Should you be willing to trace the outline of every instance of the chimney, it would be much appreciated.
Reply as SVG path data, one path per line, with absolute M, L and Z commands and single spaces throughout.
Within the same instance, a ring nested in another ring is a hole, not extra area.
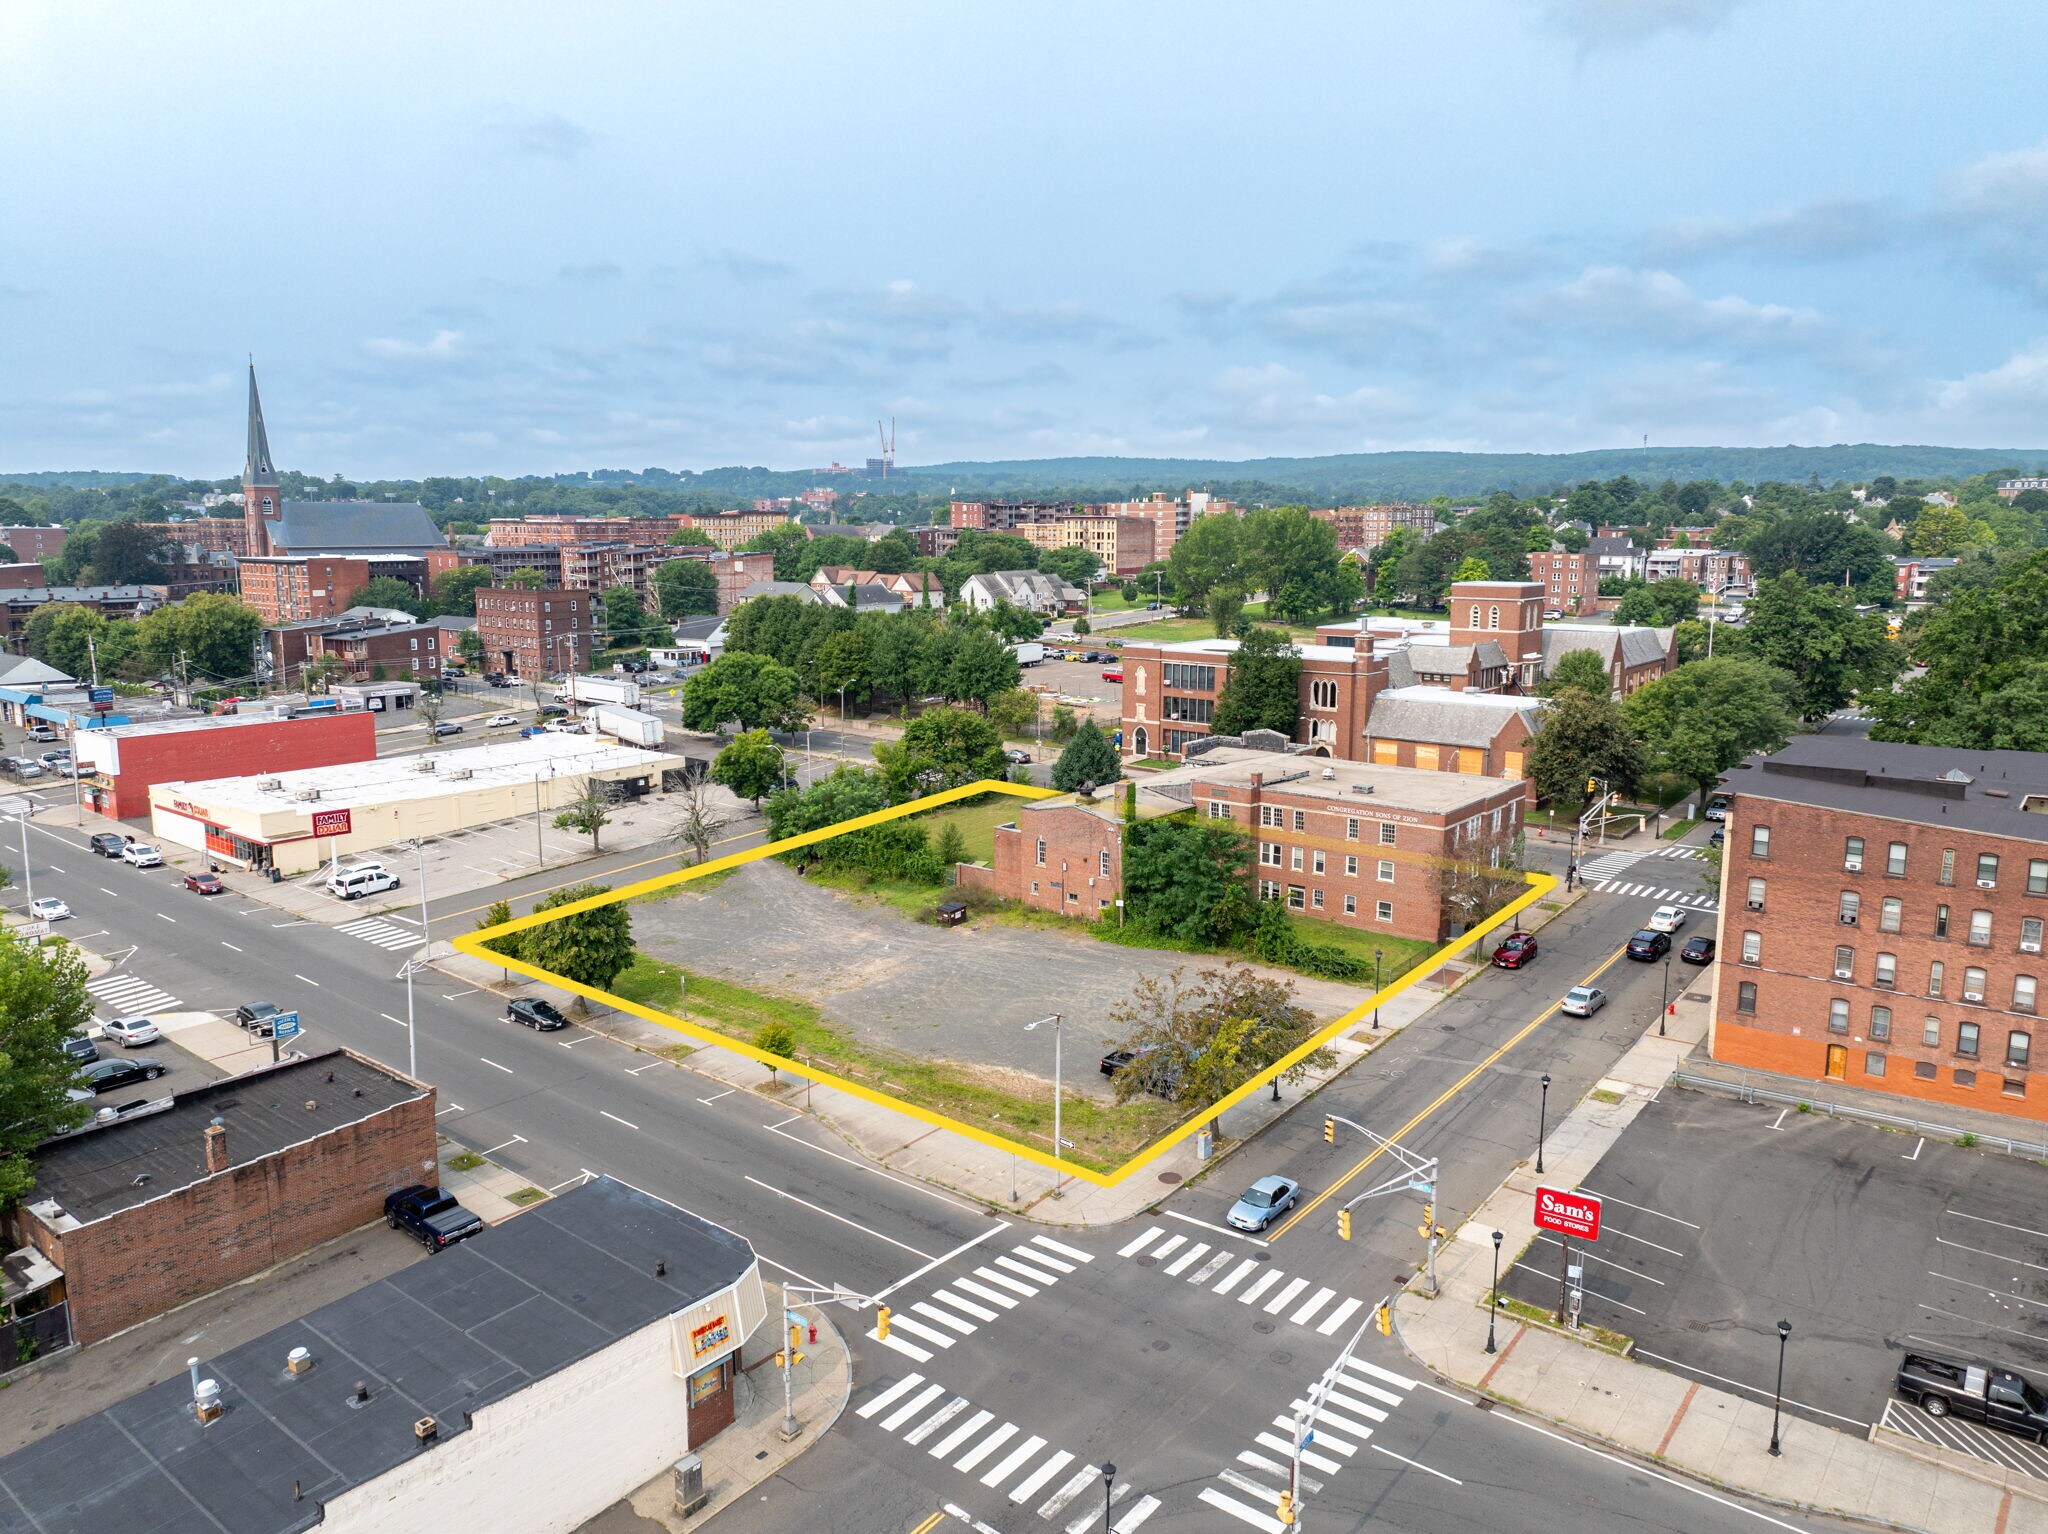
M 206 1166 L 209 1174 L 219 1173 L 227 1170 L 229 1164 L 227 1150 L 227 1132 L 225 1126 L 216 1121 L 208 1126 L 204 1133 Z

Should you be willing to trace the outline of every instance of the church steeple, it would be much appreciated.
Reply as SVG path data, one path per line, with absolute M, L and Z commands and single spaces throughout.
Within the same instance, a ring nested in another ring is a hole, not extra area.
M 247 425 L 247 453 L 243 478 L 245 531 L 243 555 L 262 556 L 278 552 L 270 531 L 282 516 L 282 501 L 278 478 L 270 453 L 252 361 L 249 366 Z
M 273 485 L 277 483 L 276 472 L 271 458 L 252 360 L 249 366 L 248 394 L 247 453 L 244 476 L 244 485 Z

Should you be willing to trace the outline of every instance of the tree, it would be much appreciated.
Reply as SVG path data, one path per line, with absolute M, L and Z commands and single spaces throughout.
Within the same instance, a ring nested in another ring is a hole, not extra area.
M 1566 552 L 1572 553 L 1582 552 L 1590 540 L 1585 530 L 1574 524 L 1567 524 L 1555 530 L 1553 541 Z
M 801 563 L 812 541 L 804 528 L 793 522 L 765 530 L 741 546 L 744 552 L 765 552 L 774 555 L 775 579 L 797 581 L 806 578 L 810 572 L 801 570 Z
M 520 934 L 523 960 L 578 984 L 607 991 L 617 977 L 637 959 L 627 901 L 619 900 L 529 928 Z M 571 886 L 544 896 L 531 907 L 534 912 L 553 910 L 611 892 L 608 885 L 591 883 Z M 580 994 L 577 1003 L 579 1010 L 588 1010 Z
M 491 567 L 486 563 L 465 564 L 443 572 L 432 581 L 430 589 L 436 606 L 445 614 L 474 617 L 476 592 L 493 583 Z
M 1571 686 L 1553 694 L 1542 715 L 1541 728 L 1527 749 L 1526 771 L 1539 796 L 1557 810 L 1582 808 L 1588 801 L 1587 782 L 1597 777 L 1619 792 L 1632 792 L 1643 777 L 1648 756 L 1618 705 L 1613 702 L 1604 686 L 1597 694 Z
M 1119 1103 L 1147 1093 L 1168 1095 L 1181 1104 L 1211 1105 L 1273 1065 L 1314 1034 L 1315 1014 L 1295 1001 L 1293 984 L 1260 976 L 1245 965 L 1233 964 L 1189 977 L 1183 968 L 1167 977 L 1141 978 L 1128 997 L 1109 1008 L 1108 1019 L 1120 1046 L 1136 1057 L 1116 1074 L 1112 1085 Z M 1329 1062 L 1328 1051 L 1316 1051 L 1286 1072 L 1288 1080 Z
M 94 647 L 104 641 L 110 626 L 95 608 L 69 603 L 44 603 L 33 611 L 23 626 L 23 641 L 27 654 L 77 679 L 91 676 Z
M 1647 745 L 1652 769 L 1669 773 L 1696 785 L 1703 794 L 1711 790 L 1719 776 L 1750 755 L 1776 750 L 1789 738 L 1798 723 L 1792 701 L 1797 686 L 1790 676 L 1760 661 L 1719 657 L 1685 664 L 1634 693 L 1623 703 L 1623 713 L 1635 735 Z
M 511 589 L 536 590 L 544 586 L 546 577 L 542 571 L 533 567 L 521 567 L 506 574 L 500 583 L 503 587 Z
M 872 750 L 894 800 L 907 800 L 985 779 L 1004 779 L 1007 768 L 1000 731 L 983 715 L 966 708 L 942 707 L 925 711 L 907 724 L 899 742 L 879 742 Z
M 1430 883 L 1439 905 L 1442 924 L 1449 934 L 1471 930 L 1527 887 L 1523 872 L 1525 848 L 1521 831 L 1493 835 L 1479 842 L 1464 841 L 1447 854 L 1430 861 Z
M 1167 579 L 1173 588 L 1176 605 L 1184 610 L 1202 609 L 1211 590 L 1226 583 L 1241 588 L 1239 518 L 1220 514 L 1199 518 L 1176 540 L 1167 560 Z
M 1567 688 L 1575 688 L 1593 697 L 1608 697 L 1613 689 L 1607 664 L 1596 649 L 1587 648 L 1568 651 L 1560 658 L 1538 690 L 1541 696 L 1551 697 Z
M 423 689 L 415 706 L 414 715 L 425 728 L 431 741 L 435 727 L 440 722 L 444 709 L 443 699 L 438 692 Z
M 765 729 L 753 729 L 740 734 L 727 744 L 714 761 L 710 773 L 711 780 L 728 788 L 738 797 L 750 800 L 757 810 L 765 797 L 781 786 L 786 775 L 783 752 Z
M 163 533 L 138 521 L 130 520 L 110 523 L 101 529 L 91 560 L 92 572 L 102 584 L 140 584 L 162 579 L 169 550 Z
M 798 673 L 765 656 L 729 651 L 690 678 L 683 689 L 682 722 L 685 729 L 711 734 L 728 724 L 736 724 L 740 730 L 771 729 L 786 731 L 802 729 L 810 714 L 802 699 Z
M 378 576 L 371 579 L 355 593 L 351 600 L 351 606 L 399 610 L 417 619 L 430 615 L 434 605 L 430 599 L 423 597 L 410 583 L 392 576 Z
M 1084 588 L 1097 577 L 1101 569 L 1101 559 L 1093 552 L 1078 546 L 1044 550 L 1039 557 L 1038 569 Z
M 648 615 L 637 592 L 630 586 L 614 586 L 601 593 L 605 631 L 609 646 L 614 649 L 635 648 L 646 644 L 650 625 Z M 654 632 L 659 636 L 663 631 L 657 627 Z
M 171 672 L 181 661 L 186 675 L 212 680 L 232 680 L 249 677 L 253 670 L 256 646 L 264 626 L 261 615 L 234 597 L 202 592 L 154 610 L 135 621 L 138 653 L 144 664 L 156 672 Z
M 508 901 L 501 899 L 490 903 L 472 930 L 481 931 L 507 923 L 513 919 L 513 912 Z M 511 934 L 490 944 L 492 950 L 511 958 L 523 958 L 523 946 L 519 940 L 524 934 Z M 509 971 L 501 967 L 501 980 L 509 979 Z
M 1231 661 L 1228 679 L 1218 698 L 1210 727 L 1216 735 L 1240 735 L 1251 729 L 1275 730 L 1292 739 L 1299 716 L 1300 655 L 1282 631 L 1265 626 L 1256 626 L 1241 641 Z
M 1613 613 L 1616 624 L 1636 624 L 1654 627 L 1668 627 L 1696 617 L 1700 599 L 1699 587 L 1690 582 L 1676 577 L 1631 587 Z
M 732 823 L 728 818 L 719 813 L 710 793 L 708 780 L 701 774 L 690 778 L 681 795 L 681 811 L 670 838 L 686 845 L 691 851 L 693 864 L 701 864 L 708 856 L 720 833 Z
M 1891 539 L 1879 531 L 1831 512 L 1820 511 L 1791 514 L 1764 520 L 1739 540 L 1758 580 L 1768 579 L 1791 570 L 1817 585 L 1842 586 L 1846 581 L 1863 592 L 1866 600 L 1891 600 L 1895 572 L 1891 561 L 1896 548 Z
M 654 575 L 654 587 L 661 617 L 674 620 L 690 616 L 716 614 L 718 606 L 718 584 L 716 572 L 707 561 L 692 559 L 676 559 L 658 566 Z
M 457 653 L 460 660 L 472 668 L 482 667 L 484 659 L 484 650 L 480 632 L 473 627 L 459 631 L 457 638 Z
M 987 716 L 1003 738 L 1024 738 L 1031 735 L 1039 720 L 1040 710 L 1038 695 L 1020 687 L 996 694 L 987 704 Z
M 1232 585 L 1222 584 L 1211 588 L 1205 600 L 1205 611 L 1217 638 L 1224 638 L 1234 636 L 1243 620 L 1244 599 L 1242 592 Z
M 33 1149 L 50 1136 L 82 1125 L 91 1114 L 90 1104 L 70 1102 L 66 1091 L 77 1083 L 77 1065 L 64 1052 L 65 1041 L 92 1024 L 94 999 L 85 989 L 88 971 L 77 949 L 68 944 L 46 949 L 9 938 L 0 938 L 0 1212 L 6 1212 L 34 1186 Z
M 1469 555 L 1460 561 L 1453 577 L 1453 582 L 1484 581 L 1491 579 L 1491 570 L 1486 560 L 1477 556 Z
M 1125 827 L 1122 870 L 1127 919 L 1148 930 L 1179 942 L 1220 947 L 1231 941 L 1251 919 L 1254 903 L 1247 881 L 1252 864 L 1252 839 L 1228 820 L 1198 820 L 1183 814 L 1135 822 Z
M 664 541 L 665 546 L 678 547 L 716 547 L 716 542 L 706 530 L 698 528 L 690 527 L 679 529 L 669 534 Z
M 774 1020 L 762 1024 L 755 1032 L 753 1039 L 754 1047 L 766 1054 L 786 1059 L 793 1055 L 798 1045 L 798 1036 L 794 1026 L 784 1021 Z M 772 1062 L 766 1062 L 771 1076 L 771 1082 L 779 1080 L 778 1067 Z
M 1960 506 L 1952 507 L 1935 503 L 1924 505 L 1915 519 L 1908 537 L 1913 554 L 1923 557 L 1959 556 L 1973 547 L 1990 542 L 1989 528 Z
M 1055 788 L 1071 792 L 1084 783 L 1099 786 L 1114 782 L 1122 777 L 1120 761 L 1116 751 L 1092 717 L 1084 718 L 1053 768 L 1050 781 Z
M 891 807 L 893 800 L 880 771 L 840 761 L 831 773 L 804 788 L 786 788 L 771 796 L 764 807 L 771 841 L 781 841 Z
M 1046 623 L 1040 615 L 999 597 L 984 615 L 984 619 L 993 633 L 1008 641 L 1014 642 L 1034 639 L 1044 630 Z
M 610 801 L 600 780 L 589 778 L 582 790 L 552 821 L 555 828 L 575 831 L 591 836 L 593 856 L 599 852 L 601 831 L 611 820 Z
M 829 697 L 840 696 L 843 714 L 844 701 L 848 696 L 856 703 L 865 704 L 872 690 L 872 657 L 867 633 L 856 627 L 828 635 L 816 647 L 812 669 L 814 695 L 822 702 Z
M 1237 540 L 1241 575 L 1232 583 L 1246 590 L 1257 588 L 1266 591 L 1268 614 L 1284 621 L 1307 623 L 1325 614 L 1344 609 L 1361 589 L 1355 579 L 1346 576 L 1332 523 L 1315 517 L 1304 507 L 1288 506 L 1249 513 L 1242 519 Z M 1201 523 L 1226 520 L 1205 517 Z
M 949 819 L 945 821 L 932 850 L 942 869 L 952 869 L 955 865 L 969 861 L 969 852 L 964 832 L 957 821 Z
M 985 704 L 989 698 L 1019 685 L 1020 665 L 1015 652 L 985 628 L 977 626 L 960 631 L 949 628 L 946 632 L 957 635 L 950 659 L 942 674 L 933 678 L 934 690 L 953 701 Z
M 1072 624 L 1072 633 L 1077 637 L 1085 637 L 1092 632 L 1092 626 L 1085 615 L 1074 617 Z
M 1858 693 L 1889 687 L 1903 667 L 1903 655 L 1890 639 L 1883 619 L 1875 612 L 1859 613 L 1848 595 L 1833 586 L 1810 586 L 1796 573 L 1788 572 L 1761 583 L 1746 608 L 1746 625 L 1739 631 L 1745 652 L 1790 674 L 1796 682 L 1794 703 L 1801 719 L 1812 721 L 1828 717 Z
M 1912 659 L 1926 670 L 1891 689 L 1877 689 L 1865 695 L 1862 705 L 1876 718 L 1871 738 L 1964 748 L 2048 751 L 2048 552 L 2036 552 L 2014 563 L 1998 562 L 1988 583 L 1958 582 L 1941 604 L 1927 611 L 1911 641 Z M 1979 564 L 1974 558 L 1958 570 Z

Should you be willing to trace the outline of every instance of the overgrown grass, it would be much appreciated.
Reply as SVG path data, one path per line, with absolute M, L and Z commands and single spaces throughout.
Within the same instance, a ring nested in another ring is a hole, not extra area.
M 717 887 L 735 874 L 739 870 L 737 866 L 715 871 L 692 880 L 682 882 L 632 897 L 634 902 L 654 902 L 667 900 L 683 894 L 701 894 Z M 680 865 L 685 859 L 679 858 Z
M 737 1040 L 752 1040 L 762 1027 L 780 1023 L 794 1035 L 793 1057 L 817 1063 L 839 1075 L 993 1133 L 1050 1149 L 1052 1116 L 1051 1089 L 1028 1095 L 1016 1091 L 992 1072 L 977 1080 L 973 1064 L 925 1059 L 860 1043 L 827 1024 L 815 1004 L 688 971 L 674 964 L 642 955 L 612 986 L 616 994 L 641 1004 L 684 1016 Z M 1118 1106 L 1069 1093 L 1063 1097 L 1061 1132 L 1074 1143 L 1066 1158 L 1103 1172 L 1115 1168 L 1179 1121 L 1186 1109 L 1150 1100 Z

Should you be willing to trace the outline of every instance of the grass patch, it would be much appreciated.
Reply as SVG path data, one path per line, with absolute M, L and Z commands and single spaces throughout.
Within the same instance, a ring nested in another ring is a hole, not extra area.
M 1624 1094 L 1608 1089 L 1595 1089 L 1588 1093 L 1589 1098 L 1595 1101 L 1612 1105 L 1622 1103 Z
M 483 1157 L 472 1151 L 465 1151 L 448 1159 L 443 1163 L 448 1170 L 459 1172 L 466 1172 L 478 1169 L 486 1164 Z
M 826 1024 L 815 1004 L 687 971 L 674 964 L 642 955 L 612 986 L 615 993 L 640 1004 L 680 1014 L 687 995 L 687 1016 L 735 1039 L 752 1040 L 764 1026 L 782 1025 L 794 1036 L 793 1057 L 992 1133 L 1050 1149 L 1052 1114 L 1051 1090 L 1021 1091 L 1015 1073 L 993 1071 L 963 1062 L 939 1062 L 859 1043 Z M 1188 1110 L 1169 1103 L 1148 1101 L 1119 1107 L 1068 1092 L 1063 1100 L 1062 1131 L 1074 1143 L 1066 1159 L 1102 1172 L 1120 1165 L 1181 1120 Z
M 714 889 L 738 872 L 738 866 L 723 869 L 640 895 L 632 897 L 634 902 L 657 902 L 671 899 L 683 894 L 699 894 Z
M 1675 840 L 1680 838 L 1702 822 L 1697 818 L 1679 820 L 1661 834 L 1664 840 Z
M 1138 766 L 1165 770 L 1179 767 L 1185 764 L 1179 758 L 1168 756 L 1158 756 L 1154 755 L 1141 759 L 1134 764 Z
M 508 1201 L 517 1206 L 525 1207 L 545 1200 L 549 1195 L 538 1187 L 529 1186 L 517 1190 L 508 1195 Z
M 1584 1322 L 1576 1329 L 1564 1328 L 1556 1318 L 1556 1313 L 1527 1303 L 1505 1294 L 1497 1294 L 1496 1298 L 1500 1313 L 1528 1323 L 1557 1330 L 1619 1356 L 1626 1356 L 1634 1340 L 1624 1334 Z

